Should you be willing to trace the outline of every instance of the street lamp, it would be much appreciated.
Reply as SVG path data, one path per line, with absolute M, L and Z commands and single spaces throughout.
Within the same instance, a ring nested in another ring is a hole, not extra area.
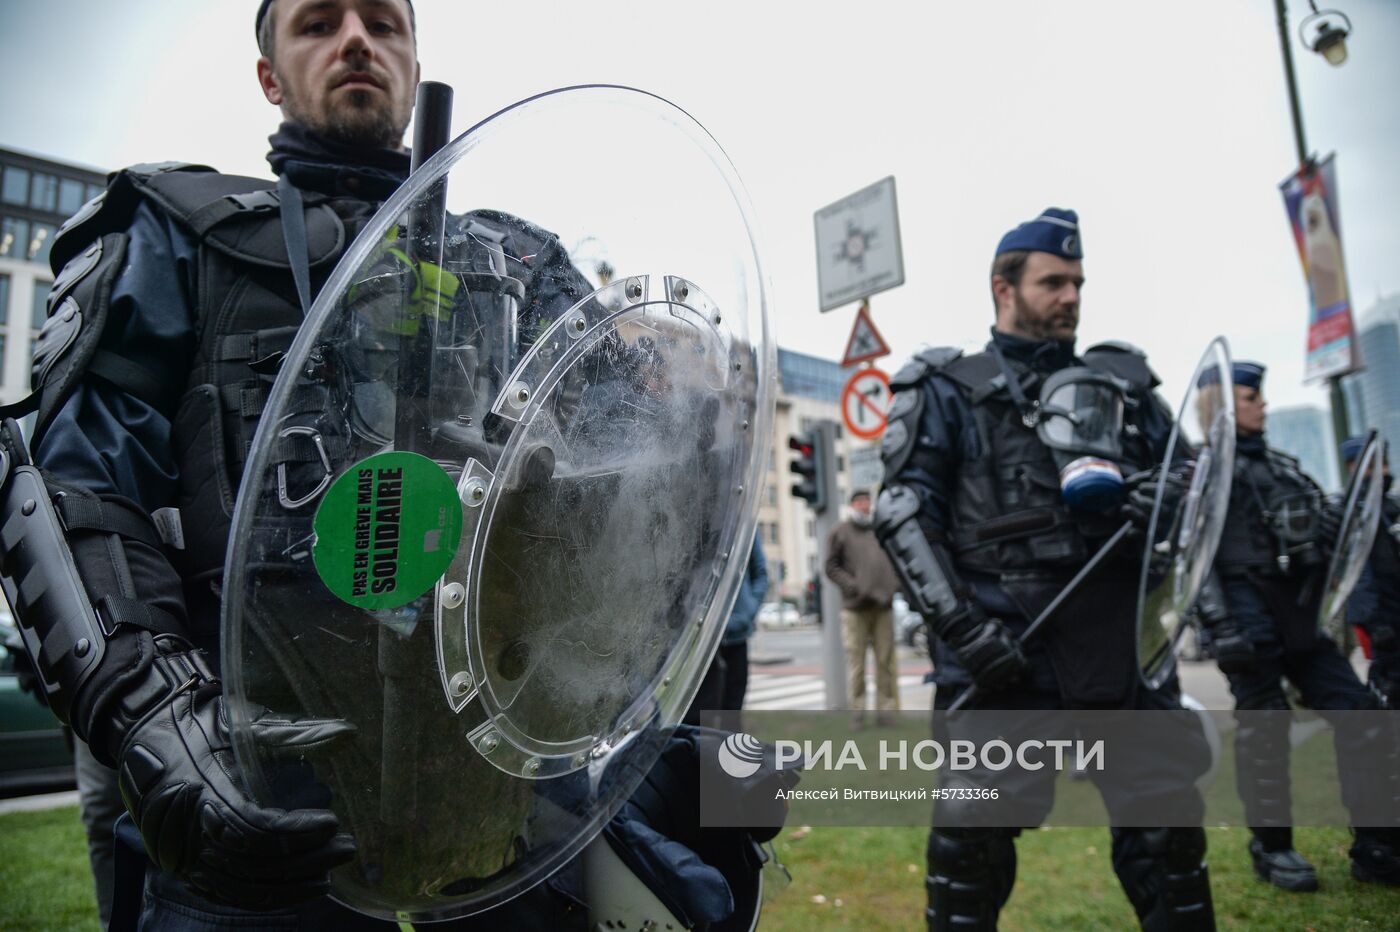
M 1340 65 L 1348 58 L 1345 40 L 1351 30 L 1350 19 L 1344 14 L 1331 9 L 1318 11 L 1315 0 L 1308 0 L 1312 13 L 1299 24 L 1299 38 L 1306 47 L 1322 56 L 1335 67 Z M 1298 159 L 1300 170 L 1309 170 L 1314 163 L 1307 149 L 1290 44 L 1285 0 L 1275 0 L 1278 27 Z M 1334 450 L 1339 466 L 1339 475 L 1346 475 L 1346 469 L 1340 453 L 1341 444 L 1351 434 L 1340 376 L 1333 375 L 1329 379 L 1331 409 L 1334 432 Z
M 1312 14 L 1303 19 L 1299 26 L 1299 37 L 1305 46 L 1324 57 L 1332 66 L 1341 66 L 1347 59 L 1346 37 L 1350 34 L 1351 26 L 1350 20 L 1345 14 L 1335 10 L 1318 11 L 1315 2 L 1309 0 Z

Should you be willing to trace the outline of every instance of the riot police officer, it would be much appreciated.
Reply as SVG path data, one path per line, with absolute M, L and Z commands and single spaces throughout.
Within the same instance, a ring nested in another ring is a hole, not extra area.
M 937 711 L 974 683 L 978 696 L 967 708 L 1011 710 L 1172 708 L 1176 700 L 1141 686 L 1134 647 L 1139 559 L 1126 547 L 1064 607 L 1065 620 L 1046 636 L 1021 645 L 1018 636 L 1123 521 L 1124 479 L 1162 461 L 1173 420 L 1153 391 L 1158 382 L 1141 352 L 1125 344 L 1105 343 L 1077 355 L 1075 345 L 1084 277 L 1079 222 L 1075 212 L 1051 208 L 1007 233 L 997 246 L 990 278 L 997 319 L 985 351 L 968 356 L 949 348 L 922 351 L 896 375 L 890 423 L 883 441 L 885 480 L 875 526 L 911 600 L 933 633 Z M 992 929 L 1015 880 L 1015 829 L 948 825 L 936 808 L 927 851 L 928 926 L 932 929 Z M 1114 829 L 1112 863 L 1145 928 L 1204 929 L 1214 925 L 1201 828 Z M 1134 779 L 1131 792 L 1200 818 L 1203 805 L 1191 782 L 1205 766 L 1201 755 L 1188 753 Z M 1041 429 L 1060 398 L 1097 399 L 1097 408 L 1059 422 L 1084 435 L 1065 445 Z M 1016 785 L 1010 796 L 1035 799 L 1026 825 L 1038 824 L 1050 810 L 1052 774 L 1040 773 Z
M 50 318 L 36 346 L 33 451 L 44 480 L 27 495 L 17 493 L 24 445 L 12 434 L 5 445 L 6 503 L 25 516 L 53 514 L 17 548 L 7 536 L 4 573 L 24 582 L 18 621 L 35 648 L 50 702 L 101 762 L 116 768 L 122 795 L 152 864 L 142 891 L 125 891 L 125 919 L 139 906 L 145 928 L 229 924 L 307 928 L 392 928 L 330 902 L 328 873 L 354 856 L 355 846 L 319 793 L 291 811 L 259 805 L 247 792 L 233 763 L 219 676 L 221 583 L 235 494 L 272 385 L 314 294 L 365 222 L 407 176 L 411 160 L 402 143 L 418 78 L 414 11 L 409 0 L 262 0 L 255 21 L 262 92 L 285 115 L 268 155 L 277 183 L 173 163 L 138 166 L 113 174 L 107 190 L 63 226 L 54 245 Z M 514 298 L 522 316 L 559 314 L 591 291 L 553 234 L 494 211 L 450 219 L 464 226 L 460 277 L 431 276 L 386 247 L 386 270 L 455 290 L 456 306 L 494 307 L 503 294 Z M 673 901 L 695 922 L 718 920 L 733 904 L 723 878 L 646 826 L 649 819 L 680 819 L 666 774 L 681 771 L 674 741 L 645 792 L 633 797 L 618 829 L 661 843 L 652 877 L 682 884 Z M 483 925 L 552 928 L 586 921 L 577 890 L 552 883 L 529 892 Z M 315 745 L 345 737 L 346 722 L 289 722 L 288 739 Z M 318 469 L 326 454 L 309 442 L 280 450 L 287 474 Z M 314 411 L 325 399 L 311 394 L 296 402 Z
M 1334 642 L 1319 631 L 1318 614 L 1323 579 L 1339 528 L 1339 509 L 1329 507 L 1318 484 L 1301 469 L 1296 459 L 1266 445 L 1263 364 L 1239 361 L 1233 371 L 1237 418 L 1237 458 L 1228 519 L 1213 567 L 1224 599 L 1220 610 L 1206 613 L 1220 669 L 1226 674 L 1239 713 L 1235 740 L 1237 784 L 1252 833 L 1249 850 L 1258 878 L 1286 890 L 1305 892 L 1318 889 L 1316 869 L 1293 848 L 1288 770 L 1290 706 L 1281 684 L 1285 677 L 1300 691 L 1303 703 L 1318 711 L 1378 709 L 1380 703 L 1358 678 Z M 1358 799 L 1381 797 L 1396 770 L 1394 739 L 1371 742 L 1360 728 L 1338 728 L 1335 737 L 1343 800 L 1353 807 Z M 1367 882 L 1400 883 L 1400 850 L 1394 828 L 1356 828 L 1351 852 L 1353 877 Z
M 1369 640 L 1370 654 L 1368 684 L 1388 707 L 1394 710 L 1400 703 L 1400 536 L 1400 503 L 1390 491 L 1392 479 L 1387 460 L 1384 470 L 1386 495 L 1383 501 L 1381 522 L 1372 551 L 1360 580 L 1347 605 L 1347 620 L 1364 632 Z M 1365 442 L 1365 438 L 1353 437 L 1344 442 L 1341 449 L 1349 470 L 1354 471 Z

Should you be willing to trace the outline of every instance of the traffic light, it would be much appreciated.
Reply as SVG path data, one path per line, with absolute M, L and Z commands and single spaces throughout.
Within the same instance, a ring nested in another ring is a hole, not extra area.
M 824 459 L 821 453 L 819 431 L 814 429 L 804 433 L 789 435 L 788 447 L 796 453 L 790 464 L 790 469 L 800 479 L 791 486 L 792 495 L 806 500 L 815 513 L 820 514 L 827 508 L 826 493 L 826 478 L 824 474 Z

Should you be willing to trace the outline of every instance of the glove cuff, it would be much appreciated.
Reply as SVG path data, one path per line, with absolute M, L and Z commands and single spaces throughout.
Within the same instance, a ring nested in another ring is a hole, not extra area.
M 108 650 L 118 650 L 124 662 L 114 667 L 114 675 L 94 684 L 81 696 L 80 715 L 74 715 L 74 729 L 89 745 L 95 758 L 110 767 L 115 767 L 126 735 L 144 720 L 180 693 L 219 682 L 202 651 L 195 650 L 185 639 L 172 635 L 153 635 L 139 630 L 108 642 Z
M 977 637 L 988 618 L 981 606 L 969 599 L 959 603 L 958 609 L 930 621 L 931 626 L 935 634 L 955 647 Z

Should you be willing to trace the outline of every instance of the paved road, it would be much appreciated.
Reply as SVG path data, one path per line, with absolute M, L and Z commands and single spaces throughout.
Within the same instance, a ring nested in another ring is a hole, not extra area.
M 746 707 L 758 710 L 781 710 L 821 709 L 825 707 L 821 651 L 821 628 L 813 625 L 778 629 L 761 629 L 750 644 L 751 674 Z M 1183 691 L 1209 709 L 1233 709 L 1233 702 L 1226 680 L 1212 661 L 1202 662 L 1180 662 L 1179 668 Z M 921 680 L 932 669 L 927 658 L 913 649 L 901 645 L 897 648 L 901 709 L 931 709 L 932 688 Z M 873 696 L 873 669 L 867 667 L 867 693 Z M 1365 676 L 1364 661 L 1358 664 L 1358 674 Z
M 745 708 L 757 710 L 820 710 L 825 708 L 825 693 L 821 662 L 821 629 L 812 625 L 793 628 L 760 630 L 751 644 L 751 674 Z M 932 704 L 932 686 L 924 682 L 924 676 L 932 670 L 929 660 L 914 649 L 900 645 L 898 649 L 899 690 L 902 710 L 928 710 Z M 1232 709 L 1233 703 L 1226 681 L 1213 662 L 1179 664 L 1184 691 L 1209 709 Z M 77 792 L 68 792 L 0 800 L 0 814 L 77 804 Z M 874 696 L 873 668 L 867 668 L 867 694 Z M 1365 677 L 1364 660 L 1356 664 L 1360 676 Z

